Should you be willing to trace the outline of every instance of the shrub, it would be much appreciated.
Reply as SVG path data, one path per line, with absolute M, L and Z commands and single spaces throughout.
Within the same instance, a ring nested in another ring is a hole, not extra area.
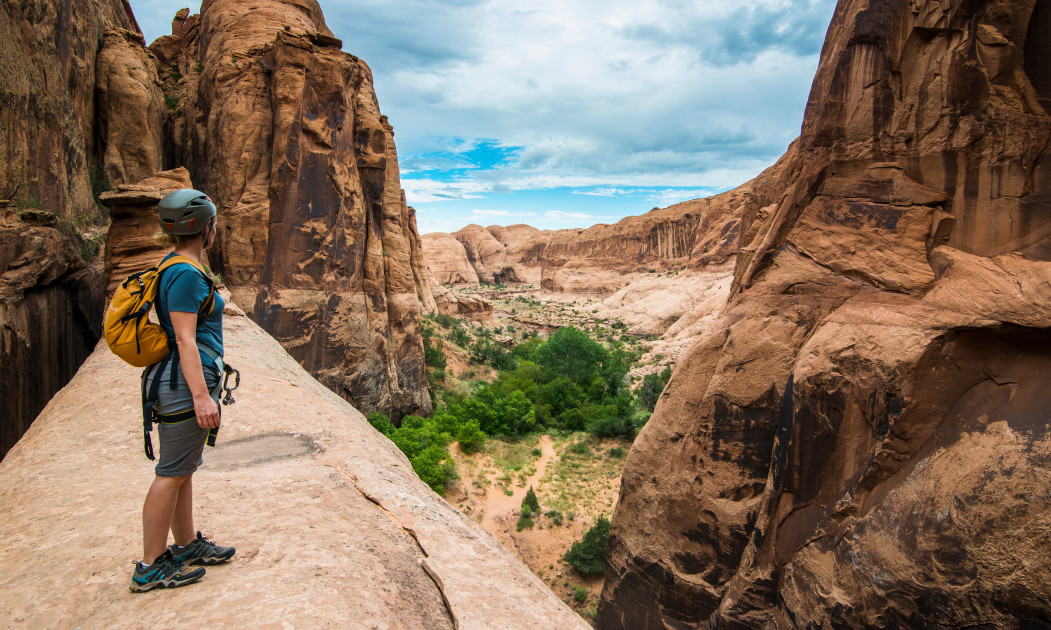
M 574 542 L 570 550 L 565 554 L 564 559 L 580 573 L 586 576 L 595 576 L 604 574 L 606 552 L 608 544 L 611 523 L 606 517 L 600 516 L 595 525 L 585 532 L 581 541 Z
M 548 511 L 545 515 L 551 519 L 554 525 L 561 526 L 563 523 L 563 519 L 562 515 L 560 511 L 556 509 L 553 509 Z
M 623 448 L 619 447 L 611 447 L 607 453 L 608 457 L 618 458 L 622 458 L 626 456 L 627 452 Z
M 592 453 L 586 442 L 583 441 L 576 442 L 569 447 L 570 452 L 581 455 L 591 455 Z
M 440 339 L 434 341 L 435 332 L 430 326 L 424 325 L 422 333 L 422 339 L 424 350 L 425 365 L 433 368 L 444 369 L 447 365 L 447 360 Z
M 574 600 L 578 603 L 584 603 L 587 599 L 589 594 L 587 589 L 581 586 L 573 586 L 573 594 Z
M 667 366 L 663 371 L 658 374 L 649 374 L 644 377 L 642 386 L 640 387 L 638 396 L 641 404 L 646 410 L 653 411 L 656 403 L 670 378 L 671 372 L 670 366 Z
M 389 437 L 395 429 L 387 416 L 380 412 L 371 412 L 366 417 L 370 424 L 380 432 Z
M 650 411 L 638 411 L 633 416 L 631 422 L 635 435 L 645 426 L 652 414 Z
M 604 415 L 588 422 L 587 427 L 588 432 L 603 437 L 616 437 L 629 435 L 632 431 L 630 423 L 620 416 L 614 415 Z
M 530 513 L 540 513 L 541 511 L 537 496 L 531 485 L 530 486 L 522 502 L 522 509 L 523 513 L 528 509 Z
M 456 435 L 461 451 L 467 454 L 478 452 L 485 443 L 487 436 L 480 428 L 477 420 L 469 420 L 463 424 Z
M 521 531 L 524 529 L 534 527 L 535 523 L 531 517 L 523 514 L 518 520 L 516 524 L 516 530 Z
M 467 331 L 461 326 L 455 326 L 448 335 L 449 340 L 462 348 L 467 348 L 471 341 L 471 337 Z

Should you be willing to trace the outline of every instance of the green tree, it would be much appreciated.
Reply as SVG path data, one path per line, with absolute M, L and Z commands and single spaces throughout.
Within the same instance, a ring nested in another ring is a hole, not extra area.
M 649 411 L 653 411 L 656 403 L 670 378 L 671 372 L 670 366 L 667 366 L 663 371 L 658 374 L 649 374 L 644 377 L 643 382 L 639 390 L 638 398 L 642 406 Z
M 529 512 L 539 514 L 541 511 L 537 495 L 531 486 L 530 486 L 521 504 L 523 512 L 527 507 L 531 511 Z
M 370 412 L 366 417 L 370 424 L 380 432 L 388 437 L 396 430 L 386 415 L 380 412 Z
M 478 452 L 484 443 L 487 437 L 480 427 L 476 420 L 470 420 L 463 424 L 456 435 L 461 451 L 467 454 Z
M 565 554 L 564 559 L 583 575 L 588 576 L 602 575 L 605 569 L 607 549 L 611 524 L 604 516 L 600 516 L 595 525 L 585 532 L 581 541 L 574 542 L 570 550 Z
M 602 362 L 606 359 L 606 350 L 598 343 L 589 338 L 585 332 L 574 327 L 563 327 L 551 334 L 546 342 L 535 351 L 536 363 L 550 374 L 565 375 L 573 384 L 589 380 L 600 372 Z

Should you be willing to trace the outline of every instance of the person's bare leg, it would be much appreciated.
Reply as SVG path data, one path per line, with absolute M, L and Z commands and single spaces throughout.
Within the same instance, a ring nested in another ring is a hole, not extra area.
M 174 513 L 171 522 L 171 530 L 175 545 L 186 546 L 195 539 L 195 529 L 193 519 L 192 473 L 186 478 L 179 491 Z
M 168 532 L 171 527 L 181 487 L 189 476 L 171 477 L 156 476 L 146 497 L 143 508 L 143 563 L 152 564 L 156 558 L 163 554 L 167 547 Z

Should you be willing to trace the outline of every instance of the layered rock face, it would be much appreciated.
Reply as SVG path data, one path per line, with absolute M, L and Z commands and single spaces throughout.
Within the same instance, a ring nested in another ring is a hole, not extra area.
M 100 45 L 107 28 L 138 29 L 125 1 L 107 0 L 91 3 L 29 0 L 0 6 L 0 159 L 0 206 L 3 210 L 0 232 L 0 382 L 5 408 L 0 421 L 0 456 L 14 443 L 37 414 L 89 354 L 98 338 L 103 299 L 100 267 L 83 259 L 91 259 L 104 231 L 105 220 L 94 199 L 93 191 L 103 179 L 103 148 L 97 140 L 104 133 L 98 121 L 96 65 L 101 64 Z
M 428 270 L 435 279 L 444 284 L 474 284 L 480 282 L 530 283 L 552 291 L 611 294 L 623 287 L 625 274 L 653 269 L 701 269 L 734 261 L 740 217 L 776 200 L 776 191 L 770 187 L 781 167 L 780 162 L 755 180 L 732 191 L 704 199 L 689 201 L 624 219 L 613 225 L 601 224 L 585 229 L 549 230 L 541 231 L 527 225 L 489 226 L 470 225 L 452 234 L 436 233 L 423 235 Z
M 1051 119 L 1047 107 L 1051 3 L 1047 2 L 843 0 L 832 19 L 797 148 L 778 177 L 779 201 L 743 214 L 732 300 L 681 363 L 628 458 L 613 524 L 609 564 L 597 621 L 601 628 L 722 627 L 1041 627 L 1051 622 L 1051 495 L 1051 401 L 1044 385 L 1051 366 L 1051 165 Z
M 16 443 L 51 398 L 72 376 L 91 351 L 101 331 L 101 315 L 104 302 L 101 269 L 85 264 L 72 240 L 56 228 L 57 218 L 49 213 L 20 211 L 3 203 L 3 217 L 0 221 L 0 380 L 3 388 L 4 409 L 0 426 L 0 458 Z
M 100 201 L 109 208 L 111 221 L 105 251 L 105 281 L 108 295 L 112 295 L 120 283 L 130 275 L 144 271 L 157 264 L 168 252 L 154 241 L 158 230 L 158 203 L 165 195 L 176 190 L 193 187 L 187 169 L 180 167 L 169 171 L 160 172 L 132 184 L 119 184 L 114 191 L 103 192 L 100 196 Z
M 422 255 L 412 216 L 402 196 L 392 129 L 378 108 L 369 68 L 360 60 L 341 51 L 314 0 L 216 0 L 203 2 L 200 16 L 177 15 L 171 36 L 160 39 L 150 48 L 171 71 L 166 78 L 179 105 L 172 126 L 175 137 L 172 159 L 187 166 L 197 187 L 211 194 L 219 209 L 219 235 L 212 262 L 240 304 L 322 382 L 365 411 L 380 410 L 398 417 L 408 413 L 429 413 L 420 325 L 421 302 L 434 304 L 418 263 Z

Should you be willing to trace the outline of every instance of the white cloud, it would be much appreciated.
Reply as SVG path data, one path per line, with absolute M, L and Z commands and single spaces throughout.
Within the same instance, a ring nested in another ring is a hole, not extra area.
M 544 213 L 545 216 L 551 218 L 589 219 L 587 220 L 598 218 L 590 214 L 579 212 L 571 212 L 555 210 L 551 210 Z
M 381 108 L 394 126 L 407 198 L 411 204 L 483 198 L 496 194 L 575 187 L 585 201 L 649 191 L 654 204 L 681 202 L 679 193 L 700 195 L 737 186 L 774 162 L 797 135 L 825 29 L 834 9 L 834 0 L 537 0 L 525 3 L 508 0 L 320 0 L 329 27 L 349 51 L 371 65 Z M 149 39 L 169 31 L 173 9 L 159 0 L 130 0 Z M 472 152 L 483 141 L 515 150 L 502 160 L 482 164 Z
M 509 210 L 476 209 L 475 209 L 471 209 L 472 216 L 479 217 L 491 217 L 495 216 L 500 217 L 532 217 L 537 216 L 536 213 L 528 212 L 516 212 Z

